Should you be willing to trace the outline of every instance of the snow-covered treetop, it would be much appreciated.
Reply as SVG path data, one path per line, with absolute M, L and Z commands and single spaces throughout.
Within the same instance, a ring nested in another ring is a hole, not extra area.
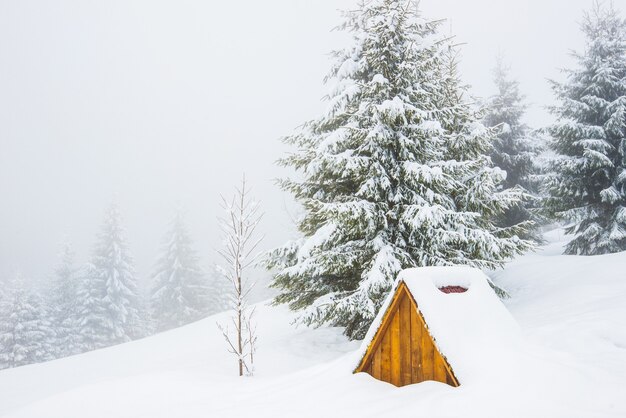
M 282 164 L 300 171 L 302 177 L 282 180 L 281 185 L 303 205 L 305 213 L 298 226 L 303 235 L 301 240 L 287 244 L 272 253 L 268 265 L 279 270 L 274 285 L 283 289 L 276 301 L 289 303 L 293 309 L 304 309 L 304 322 L 342 324 L 349 335 L 360 337 L 401 269 L 414 266 L 466 264 L 483 267 L 498 267 L 509 257 L 529 247 L 529 243 L 516 237 L 521 227 L 494 227 L 492 220 L 497 214 L 519 201 L 520 192 L 497 189 L 506 175 L 502 170 L 491 167 L 488 155 L 494 132 L 480 123 L 457 73 L 455 51 L 449 39 L 438 31 L 440 23 L 427 20 L 420 15 L 415 2 L 407 0 L 377 0 L 362 3 L 358 9 L 346 13 L 343 28 L 353 35 L 353 45 L 333 53 L 333 64 L 326 80 L 329 90 L 326 112 L 284 140 L 297 150 L 281 160 Z
M 554 176 L 550 179 L 549 188 L 551 196 L 546 205 L 552 214 L 568 221 L 570 225 L 566 232 L 577 235 L 568 245 L 566 251 L 571 254 L 600 254 L 626 250 L 626 22 L 612 6 L 604 7 L 597 2 L 591 12 L 586 14 L 581 28 L 587 39 L 585 51 L 574 55 L 578 63 L 574 69 L 566 70 L 567 81 L 563 83 L 553 82 L 553 89 L 560 103 L 551 109 L 559 120 L 548 129 L 552 137 L 551 147 L 558 155 L 553 162 Z
M 507 135 L 517 137 L 523 136 L 527 133 L 528 127 L 523 123 L 522 119 L 528 107 L 525 101 L 525 97 L 520 91 L 520 87 L 519 82 L 511 77 L 510 72 L 510 68 L 504 62 L 504 58 L 499 55 L 496 66 L 493 70 L 493 79 L 497 90 L 496 94 L 492 95 L 486 104 L 487 112 L 485 116 L 485 124 L 488 126 L 496 126 L 501 125 L 501 133 Z

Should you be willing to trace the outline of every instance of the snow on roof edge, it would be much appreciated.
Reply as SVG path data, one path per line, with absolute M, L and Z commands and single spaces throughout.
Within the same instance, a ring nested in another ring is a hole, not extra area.
M 365 356 L 369 347 L 378 331 L 382 325 L 382 321 L 393 300 L 394 297 L 401 282 L 400 275 L 396 279 L 392 288 L 379 310 L 377 315 L 372 323 L 365 336 L 358 351 L 357 350 L 358 355 L 354 367 L 355 372 L 358 367 L 359 367 Z

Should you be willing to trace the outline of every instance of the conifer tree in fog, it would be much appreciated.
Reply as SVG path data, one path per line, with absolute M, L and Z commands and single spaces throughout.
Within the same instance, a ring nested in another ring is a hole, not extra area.
M 521 193 L 517 190 L 501 190 L 502 170 L 491 168 L 488 154 L 494 133 L 478 122 L 477 116 L 469 104 L 466 87 L 459 81 L 451 42 L 438 32 L 439 23 L 428 21 L 419 16 L 416 3 L 408 0 L 376 0 L 361 3 L 357 9 L 347 13 L 342 28 L 352 34 L 353 45 L 333 54 L 335 62 L 326 81 L 331 85 L 326 112 L 286 139 L 297 150 L 280 162 L 299 171 L 300 176 L 282 181 L 280 186 L 294 195 L 304 208 L 304 215 L 297 225 L 304 238 L 271 251 L 267 265 L 276 271 L 272 285 L 281 291 L 275 300 L 301 312 L 300 321 L 312 325 L 329 324 L 346 327 L 345 332 L 350 338 L 362 338 L 400 271 L 404 268 L 435 265 L 467 265 L 484 268 L 494 268 L 532 245 L 517 236 L 525 230 L 519 225 L 504 227 L 494 225 L 492 220 L 520 201 Z
M 212 315 L 227 310 L 231 307 L 232 285 L 224 278 L 223 269 L 218 265 L 215 264 L 210 266 L 207 272 L 207 276 L 209 291 L 209 301 L 208 305 L 209 309 L 208 314 Z
M 50 290 L 49 299 L 51 314 L 57 339 L 56 344 L 59 356 L 65 356 L 79 353 L 80 349 L 77 332 L 76 319 L 76 310 L 78 303 L 77 290 L 78 292 L 77 270 L 74 264 L 74 258 L 75 254 L 71 245 L 67 241 L 62 247 Z
M 150 300 L 154 323 L 157 331 L 161 331 L 186 324 L 204 317 L 212 309 L 207 278 L 201 269 L 193 245 L 191 238 L 180 213 L 177 213 L 164 240 L 163 251 L 154 274 Z
M 566 253 L 588 255 L 611 253 L 626 250 L 626 23 L 612 7 L 604 8 L 596 3 L 592 11 L 586 15 L 581 27 L 586 37 L 586 46 L 583 53 L 574 55 L 577 62 L 576 68 L 566 71 L 567 81 L 563 83 L 553 82 L 553 90 L 561 104 L 552 109 L 559 120 L 548 129 L 552 138 L 551 147 L 557 155 L 552 164 L 553 173 L 550 177 L 548 187 L 550 195 L 546 204 L 549 213 L 567 223 L 566 232 L 575 236 L 566 247 Z
M 54 359 L 58 354 L 55 347 L 56 337 L 50 320 L 49 313 L 42 299 L 33 289 L 27 288 L 22 280 L 16 280 L 0 303 L 0 369 L 20 366 Z
M 519 82 L 511 78 L 508 69 L 499 57 L 494 73 L 494 82 L 498 92 L 489 99 L 484 120 L 486 126 L 495 128 L 497 132 L 490 155 L 494 165 L 507 173 L 506 177 L 501 186 L 506 189 L 519 188 L 527 195 L 525 200 L 505 211 L 503 217 L 500 222 L 505 226 L 510 226 L 529 221 L 534 221 L 534 227 L 529 226 L 529 238 L 540 239 L 536 229 L 540 219 L 536 212 L 533 208 L 537 208 L 539 203 L 539 192 L 540 168 L 538 164 L 539 156 L 542 150 L 538 138 L 531 136 L 529 127 L 521 121 L 527 108 L 519 88 Z
M 124 235 L 119 212 L 116 206 L 112 205 L 107 212 L 90 262 L 81 272 L 78 293 L 77 317 L 82 351 L 90 350 L 129 341 L 142 335 L 142 326 L 140 318 L 140 302 L 132 259 Z

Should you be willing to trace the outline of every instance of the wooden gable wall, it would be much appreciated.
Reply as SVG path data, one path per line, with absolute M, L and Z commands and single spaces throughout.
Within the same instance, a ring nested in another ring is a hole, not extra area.
M 359 366 L 354 372 L 365 372 L 377 379 L 400 386 L 431 380 L 442 382 L 455 387 L 459 384 L 446 360 L 437 349 L 414 300 L 404 283 L 400 283 L 393 300 L 383 318 L 382 323 Z

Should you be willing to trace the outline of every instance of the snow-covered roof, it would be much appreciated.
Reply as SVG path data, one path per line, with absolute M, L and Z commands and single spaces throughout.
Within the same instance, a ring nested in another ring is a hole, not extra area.
M 478 269 L 462 266 L 452 267 L 428 267 L 408 269 L 401 272 L 392 291 L 377 315 L 362 344 L 359 359 L 361 361 L 380 326 L 384 316 L 400 283 L 404 282 L 414 299 L 441 354 L 445 356 L 455 375 L 462 384 L 475 376 L 485 376 L 489 369 L 494 373 L 500 374 L 505 373 L 503 363 L 509 355 L 519 349 L 521 341 L 521 333 L 518 325 L 492 289 L 485 274 Z M 438 289 L 447 286 L 458 286 L 468 289 L 462 293 L 445 293 Z

